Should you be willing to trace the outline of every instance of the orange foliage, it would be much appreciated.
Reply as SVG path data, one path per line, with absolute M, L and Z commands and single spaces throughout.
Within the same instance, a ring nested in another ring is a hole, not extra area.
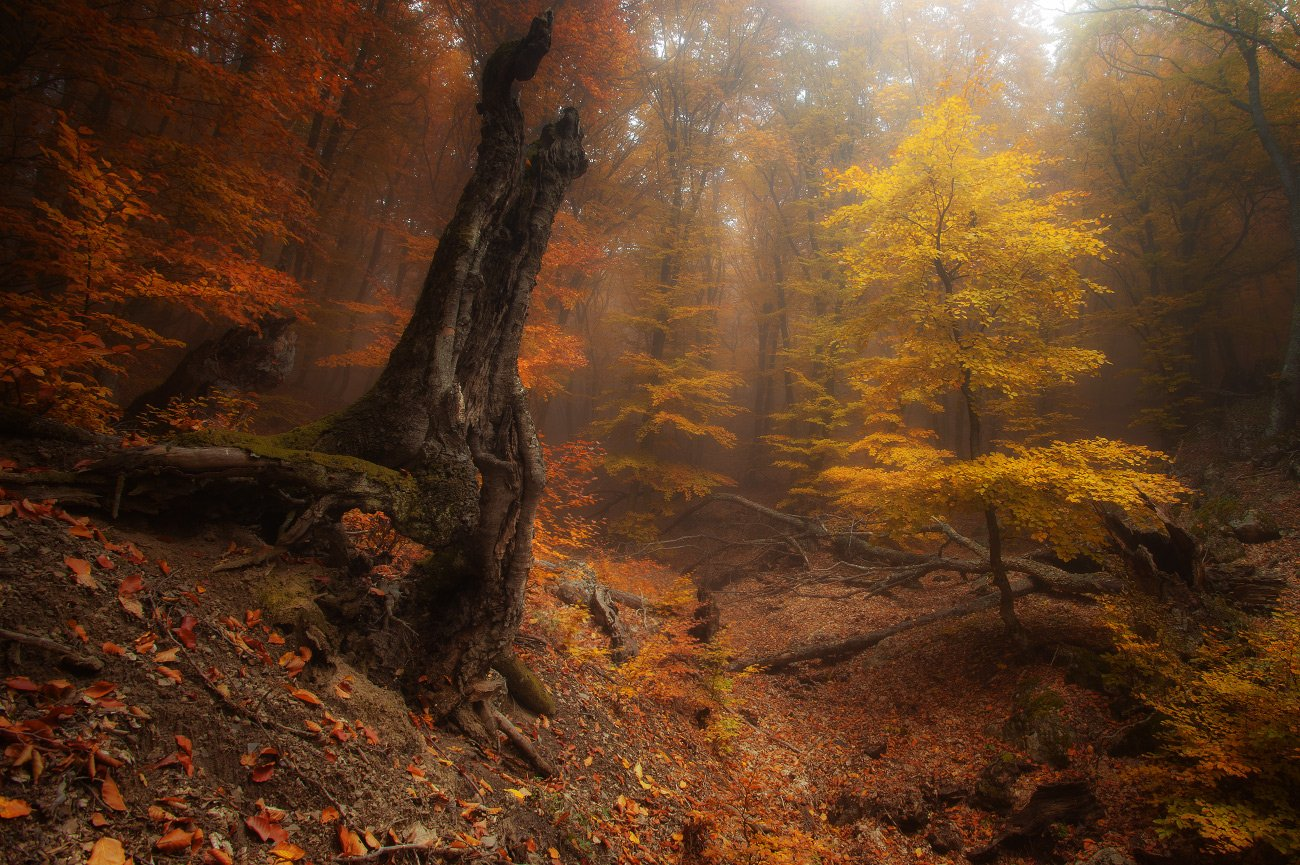
M 126 356 L 159 344 L 175 344 L 122 312 L 126 305 L 136 301 L 162 301 L 205 317 L 217 315 L 245 325 L 272 308 L 302 311 L 298 287 L 282 274 L 234 255 L 229 246 L 202 242 L 191 236 L 160 235 L 156 229 L 165 220 L 145 199 L 151 187 L 133 168 L 117 169 L 96 154 L 88 129 L 75 130 L 60 120 L 56 146 L 44 149 L 46 168 L 64 179 L 59 201 L 34 200 L 34 216 L 14 206 L 0 207 L 0 228 L 27 245 L 27 254 L 16 263 L 28 290 L 8 292 L 0 299 L 0 381 L 8 386 L 5 401 L 87 426 L 103 426 L 115 411 L 108 389 L 99 382 L 104 374 L 121 374 Z
M 547 470 L 547 485 L 538 509 L 533 547 L 535 557 L 546 560 L 562 560 L 586 550 L 594 545 L 601 528 L 600 521 L 579 513 L 580 509 L 594 504 L 595 498 L 592 489 L 596 469 L 604 459 L 604 451 L 594 442 L 580 440 L 553 447 L 542 443 Z
M 258 403 L 254 395 L 217 390 L 208 395 L 187 400 L 173 399 L 164 407 L 152 407 L 138 419 L 145 428 L 158 428 L 165 432 L 191 432 L 205 430 L 247 431 L 251 429 Z
M 355 509 L 345 513 L 341 520 L 342 527 L 351 547 L 373 563 L 370 573 L 382 579 L 396 579 L 408 573 L 414 564 L 428 554 L 427 549 L 398 532 L 387 515 L 381 512 L 365 512 Z

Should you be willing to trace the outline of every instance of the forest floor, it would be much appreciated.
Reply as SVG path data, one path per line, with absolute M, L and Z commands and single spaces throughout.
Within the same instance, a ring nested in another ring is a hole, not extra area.
M 0 496 L 0 717 L 0 863 L 27 863 L 445 861 L 605 863 L 957 863 L 994 837 L 1036 789 L 1060 781 L 1085 781 L 1098 803 L 1074 825 L 1062 822 L 1001 862 L 1098 861 L 1106 848 L 1159 850 L 1148 809 L 1133 791 L 1125 743 L 1131 730 L 1116 718 L 1097 678 L 1096 657 L 1110 641 L 1099 608 L 1030 597 L 1018 607 L 1038 646 L 1026 653 L 1008 647 L 994 613 L 980 614 L 903 634 L 839 664 L 807 664 L 788 674 L 725 673 L 726 659 L 861 632 L 944 606 L 971 587 L 954 576 L 932 575 L 922 586 L 865 601 L 772 594 L 773 573 L 757 569 L 719 595 L 725 629 L 717 644 L 703 646 L 687 635 L 694 598 L 688 583 L 666 565 L 596 557 L 591 564 L 604 581 L 652 599 L 649 613 L 625 612 L 643 647 L 637 659 L 617 666 L 585 610 L 560 603 L 541 583 L 533 588 L 518 651 L 554 689 L 560 710 L 550 719 L 511 709 L 515 722 L 560 770 L 555 778 L 539 779 L 508 743 L 496 750 L 431 722 L 357 662 L 363 651 L 335 651 L 282 601 L 288 586 L 328 591 L 349 576 L 314 559 L 282 557 L 245 569 L 223 567 L 257 549 L 258 540 L 244 527 L 117 520 L 64 503 L 26 498 L 14 486 Z M 1300 492 L 1281 475 L 1255 472 L 1243 462 L 1219 470 L 1217 484 L 1270 513 L 1284 529 L 1282 539 L 1245 549 L 1262 567 L 1291 569 L 1300 558 Z M 52 451 L 4 446 L 0 469 L 14 475 L 59 461 Z M 375 610 L 381 612 L 387 574 L 368 574 Z

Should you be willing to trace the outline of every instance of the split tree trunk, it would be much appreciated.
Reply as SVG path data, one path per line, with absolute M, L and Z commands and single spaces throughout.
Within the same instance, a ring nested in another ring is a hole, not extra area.
M 361 459 L 410 474 L 421 500 L 399 519 L 398 528 L 435 551 L 416 577 L 418 585 L 407 594 L 401 614 L 422 635 L 428 667 L 411 673 L 437 692 L 432 708 L 442 712 L 509 646 L 520 621 L 531 552 L 534 513 L 545 481 L 542 456 L 517 369 L 519 348 L 532 290 L 555 215 L 570 182 L 587 169 L 577 112 L 566 107 L 525 154 L 524 121 L 512 84 L 532 78 L 550 45 L 552 14 L 534 19 L 526 37 L 500 47 L 485 66 L 480 84 L 482 125 L 477 164 L 437 248 L 412 318 L 374 387 L 353 405 L 316 428 L 305 428 L 297 446 Z

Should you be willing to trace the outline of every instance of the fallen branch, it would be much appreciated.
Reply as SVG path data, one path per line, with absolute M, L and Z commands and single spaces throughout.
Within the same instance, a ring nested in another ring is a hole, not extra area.
M 362 855 L 337 855 L 334 861 L 343 862 L 360 862 L 376 860 L 390 854 L 405 851 L 419 851 L 431 853 L 444 858 L 459 859 L 474 851 L 472 847 L 456 848 L 443 845 L 438 841 L 396 844 L 377 848 Z
M 1103 572 L 1083 574 L 1074 574 L 1030 558 L 1019 556 L 1011 556 L 1003 559 L 1007 569 L 1027 575 L 1039 589 L 1047 593 L 1065 595 L 1071 597 L 1118 593 L 1124 590 L 1124 582 Z M 989 553 L 986 547 L 958 533 L 951 525 L 936 519 L 936 528 L 952 540 L 982 557 L 987 558 Z

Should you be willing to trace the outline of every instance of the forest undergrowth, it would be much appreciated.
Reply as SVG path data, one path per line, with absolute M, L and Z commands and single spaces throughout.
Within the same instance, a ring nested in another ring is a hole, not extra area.
M 1005 833 L 1037 791 L 1083 783 L 1091 797 L 1086 811 L 1042 827 L 1000 852 L 1004 862 L 1108 862 L 1121 850 L 1147 851 L 1151 862 L 1178 849 L 1158 802 L 1160 772 L 1133 712 L 1119 712 L 1103 654 L 1114 644 L 1113 608 L 1032 597 L 1019 606 L 1034 643 L 1028 651 L 1012 649 L 992 611 L 912 631 L 840 663 L 806 664 L 780 675 L 726 672 L 727 661 L 813 640 L 856 633 L 943 607 L 969 588 L 965 577 L 939 572 L 913 587 L 853 603 L 812 592 L 773 594 L 769 587 L 791 577 L 788 559 L 753 568 L 716 595 L 725 629 L 708 644 L 691 635 L 697 603 L 692 582 L 666 563 L 594 553 L 580 521 L 542 539 L 541 551 L 568 563 L 537 569 L 517 652 L 551 686 L 559 708 L 548 718 L 512 706 L 507 714 L 558 770 L 542 779 L 507 741 L 490 748 L 410 707 L 382 671 L 361 664 L 368 647 L 339 628 L 340 619 L 383 621 L 388 593 L 400 592 L 404 563 L 416 554 L 374 518 L 350 521 L 352 544 L 366 548 L 373 566 L 363 573 L 340 571 L 313 555 L 285 555 L 247 566 L 263 544 L 246 526 L 112 520 L 12 483 L 0 503 L 0 542 L 4 547 L 0 625 L 5 645 L 0 731 L 5 744 L 0 804 L 6 863 L 238 862 L 431 861 L 646 863 L 960 863 Z M 1215 469 L 1223 493 L 1205 511 L 1264 507 L 1281 530 L 1277 541 L 1242 546 L 1242 554 L 1266 569 L 1295 562 L 1300 499 L 1283 468 L 1264 471 L 1239 463 Z M 641 651 L 621 664 L 586 609 L 557 599 L 556 586 L 593 573 L 602 584 L 648 601 L 623 616 Z M 2 469 L 11 480 L 39 469 L 70 468 L 76 452 L 54 444 L 9 441 Z M 709 565 L 714 570 L 743 567 L 724 558 Z M 1298 609 L 1293 589 L 1283 607 Z

